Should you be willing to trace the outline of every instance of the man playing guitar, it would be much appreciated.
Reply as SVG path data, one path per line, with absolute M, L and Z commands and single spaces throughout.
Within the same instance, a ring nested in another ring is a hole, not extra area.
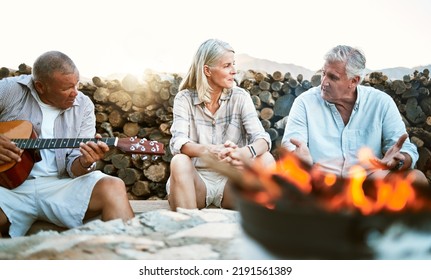
M 22 184 L 14 188 L 0 187 L 0 228 L 4 235 L 13 237 L 25 235 L 33 222 L 39 219 L 48 221 L 62 227 L 70 228 L 82 225 L 83 220 L 100 215 L 103 221 L 121 218 L 125 221 L 131 219 L 134 215 L 128 199 L 124 182 L 119 178 L 107 175 L 94 169 L 95 162 L 100 160 L 109 149 L 108 145 L 102 141 L 91 141 L 79 143 L 78 148 L 50 149 L 40 150 L 41 161 L 37 161 L 36 154 L 23 158 L 24 151 L 5 134 L 0 132 L 0 166 L 19 164 L 31 157 L 36 161 L 31 167 L 29 175 Z M 94 111 L 94 105 L 89 97 L 78 91 L 79 73 L 73 61 L 66 55 L 57 51 L 49 51 L 37 58 L 33 66 L 33 74 L 7 78 L 0 81 L 0 122 L 19 120 L 30 121 L 38 137 L 43 138 L 69 138 L 73 137 L 92 138 L 96 136 L 96 127 Z

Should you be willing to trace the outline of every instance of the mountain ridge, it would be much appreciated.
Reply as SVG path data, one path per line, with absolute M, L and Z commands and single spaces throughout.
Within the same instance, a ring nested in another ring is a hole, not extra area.
M 247 54 L 236 54 L 236 64 L 237 70 L 242 71 L 254 70 L 255 71 L 263 71 L 269 74 L 271 74 L 276 71 L 279 71 L 285 73 L 290 72 L 293 77 L 297 77 L 298 74 L 302 74 L 304 79 L 310 80 L 313 75 L 318 71 L 316 70 L 314 71 L 301 66 L 289 63 L 281 63 L 261 58 L 255 58 Z M 412 75 L 416 71 L 422 72 L 425 69 L 431 69 L 431 64 L 412 67 L 414 68 L 400 67 L 387 68 L 372 70 L 374 69 L 366 69 L 366 73 L 377 72 L 381 72 L 385 75 L 392 80 L 404 79 L 402 78 L 406 75 Z

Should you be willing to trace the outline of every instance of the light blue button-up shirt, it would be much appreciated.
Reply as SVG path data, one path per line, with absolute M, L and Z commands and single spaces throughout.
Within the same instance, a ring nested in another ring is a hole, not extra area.
M 396 143 L 400 136 L 406 133 L 406 128 L 398 109 L 392 98 L 387 94 L 372 87 L 366 86 L 357 86 L 358 93 L 356 102 L 348 123 L 345 125 L 335 105 L 324 100 L 321 96 L 321 86 L 312 88 L 295 99 L 289 115 L 282 141 L 282 145 L 291 150 L 295 149 L 294 145 L 290 143 L 290 138 L 295 138 L 307 144 L 314 162 L 320 164 L 325 171 L 337 174 L 342 177 L 349 177 L 349 168 L 359 163 L 358 152 L 361 148 L 369 148 L 375 156 L 382 158 L 385 152 Z M 407 139 L 402 147 L 401 151 L 409 154 L 412 159 L 412 168 L 418 159 L 417 147 Z

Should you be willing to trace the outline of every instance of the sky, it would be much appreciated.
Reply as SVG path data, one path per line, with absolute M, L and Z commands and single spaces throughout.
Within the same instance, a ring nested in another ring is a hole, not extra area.
M 217 38 L 229 42 L 237 54 L 244 54 L 281 63 L 292 63 L 315 71 L 322 67 L 324 54 L 332 47 L 343 43 L 362 49 L 367 57 L 367 68 L 374 70 L 395 67 L 413 67 L 431 64 L 431 41 L 430 37 L 431 1 L 427 0 L 324 0 L 267 0 L 263 1 L 249 0 L 78 0 L 71 1 L 55 0 L 31 0 L 9 1 L 3 0 L 0 6 L 0 16 L 2 20 L 0 58 L 0 66 L 15 69 L 22 63 L 32 65 L 37 56 L 46 51 L 59 50 L 70 56 L 79 68 L 82 76 L 108 76 L 115 73 L 143 74 L 146 69 L 171 73 L 183 73 L 187 71 L 194 54 L 201 43 L 210 38 Z

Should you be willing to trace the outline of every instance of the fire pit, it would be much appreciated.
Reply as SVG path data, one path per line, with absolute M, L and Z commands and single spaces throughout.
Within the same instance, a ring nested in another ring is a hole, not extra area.
M 294 259 L 375 259 L 375 251 L 367 244 L 367 238 L 371 232 L 377 231 L 383 233 L 390 226 L 396 223 L 401 223 L 413 228 L 425 229 L 430 226 L 431 218 L 431 213 L 382 213 L 366 216 L 358 212 L 352 213 L 337 212 L 333 213 L 312 209 L 306 207 L 278 204 L 272 209 L 266 207 L 249 198 L 249 194 L 237 192 L 238 202 L 237 206 L 241 215 L 242 227 L 247 234 L 267 249 L 271 253 L 279 258 Z
M 260 166 L 258 162 L 245 166 L 244 170 L 239 171 L 219 164 L 214 166 L 216 170 L 228 176 L 232 181 L 237 199 L 237 207 L 242 217 L 242 226 L 245 232 L 278 258 L 297 259 L 376 259 L 376 252 L 368 240 L 371 233 L 383 233 L 390 227 L 396 224 L 402 224 L 408 228 L 431 231 L 431 197 L 428 190 L 416 190 L 409 183 L 411 178 L 405 178 L 401 174 L 392 181 L 367 181 L 363 169 L 357 167 L 358 172 L 351 178 L 347 179 L 324 173 L 320 169 L 305 165 L 291 153 L 284 153 L 275 167 L 270 169 Z

